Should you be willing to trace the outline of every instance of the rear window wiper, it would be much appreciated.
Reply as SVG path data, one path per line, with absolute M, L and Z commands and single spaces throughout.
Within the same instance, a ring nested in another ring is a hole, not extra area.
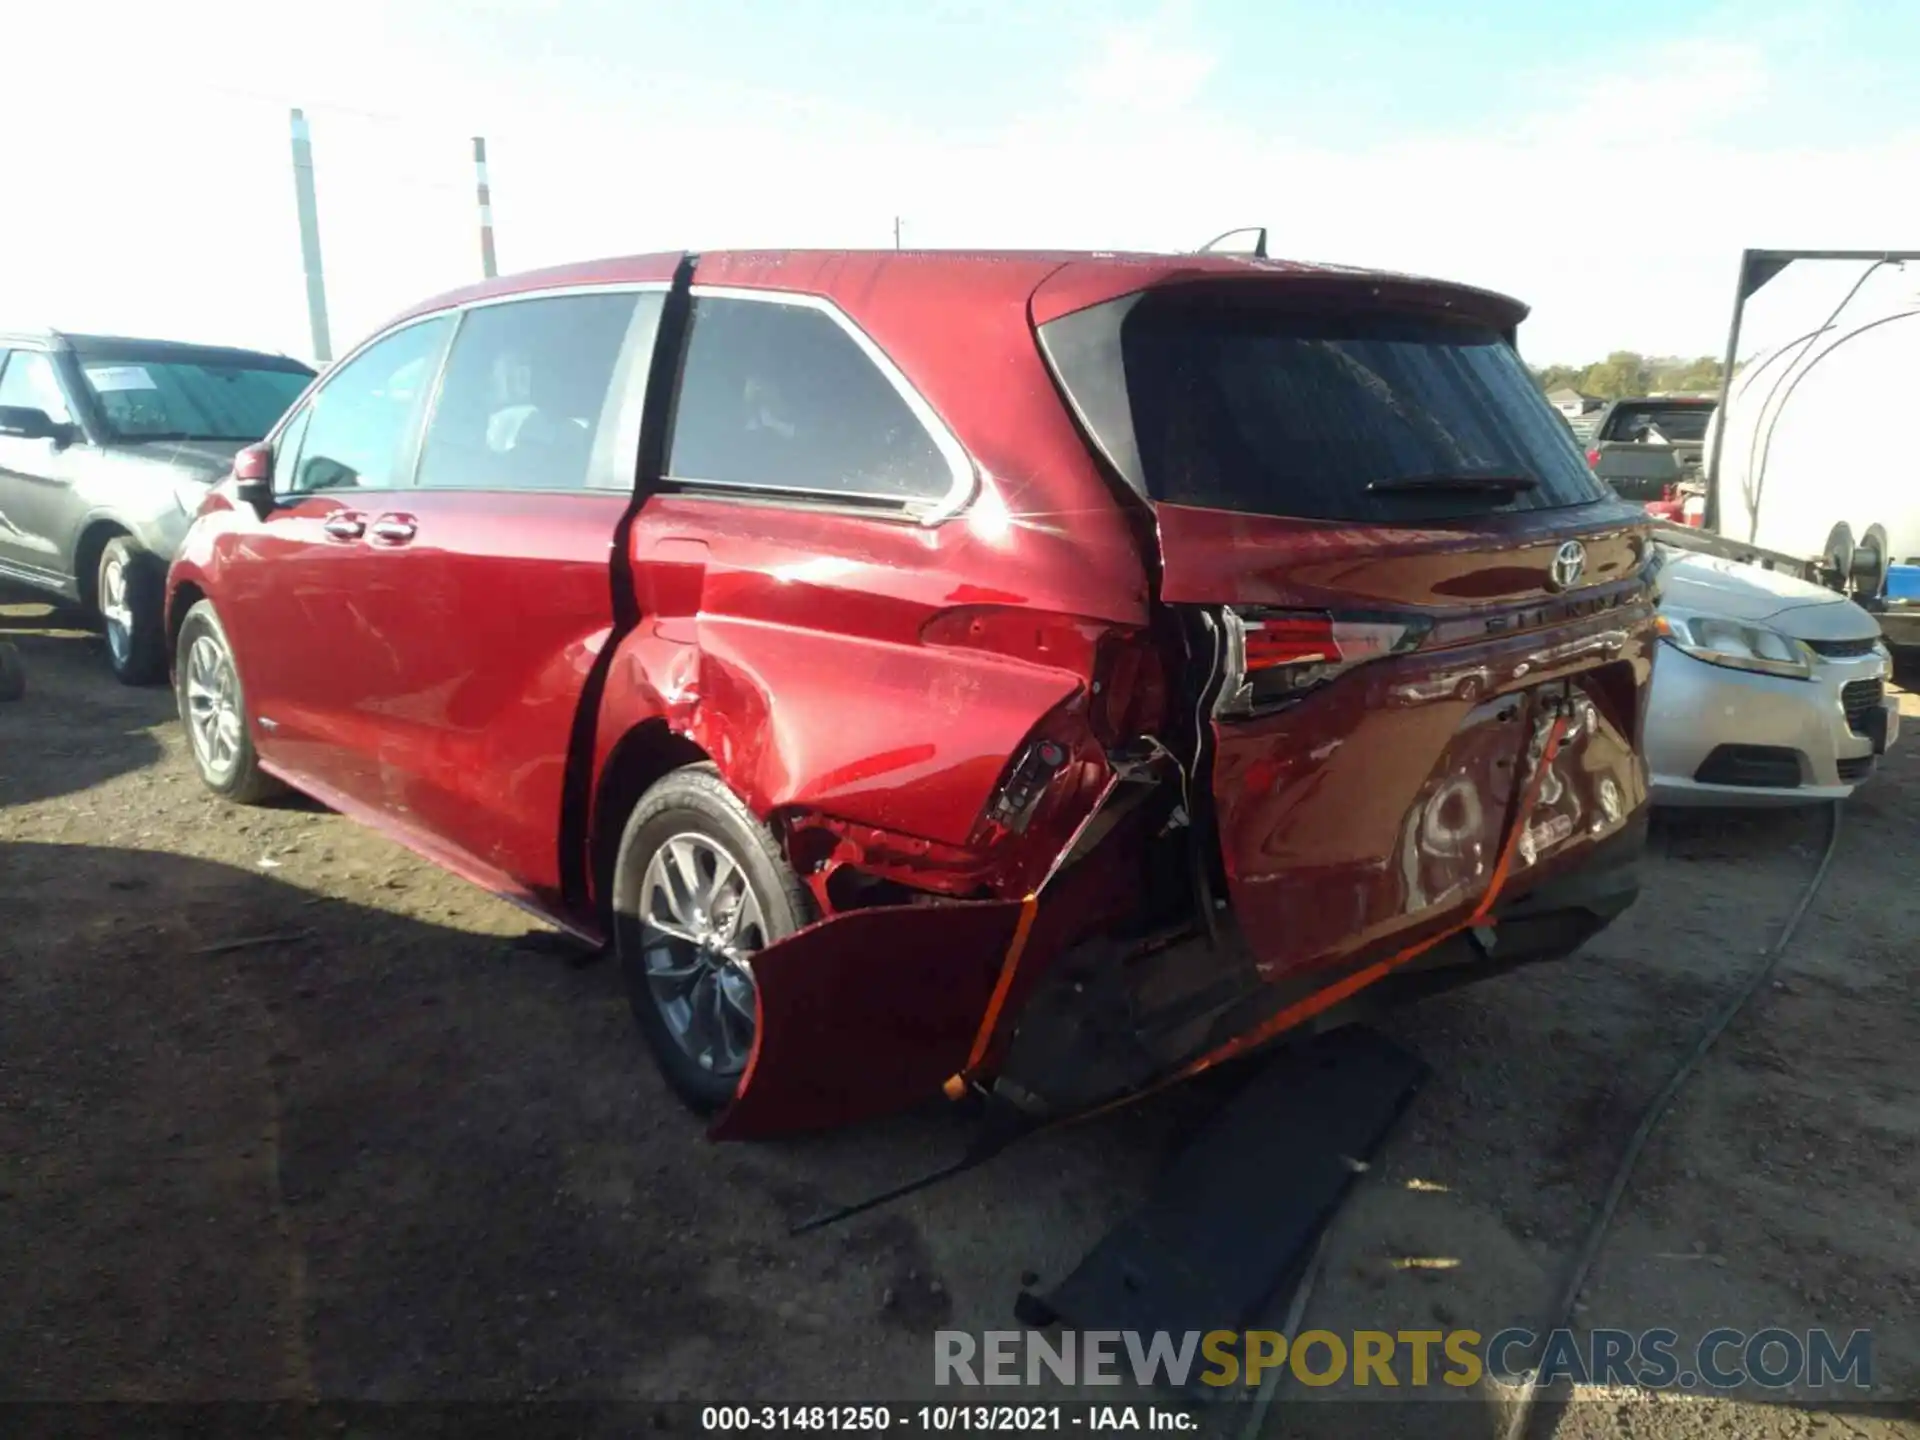
M 1367 492 L 1388 494 L 1403 493 L 1415 494 L 1434 493 L 1488 493 L 1511 494 L 1537 488 L 1538 482 L 1530 476 L 1511 474 L 1457 473 L 1435 473 L 1397 477 L 1372 481 L 1365 486 Z

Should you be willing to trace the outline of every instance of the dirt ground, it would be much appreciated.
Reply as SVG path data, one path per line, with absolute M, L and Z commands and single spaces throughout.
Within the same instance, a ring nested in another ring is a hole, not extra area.
M 777 1145 L 714 1146 L 668 1097 L 634 1031 L 615 967 L 581 955 L 517 912 L 317 806 L 238 811 L 201 792 L 166 692 L 114 685 L 91 637 L 31 603 L 0 608 L 0 637 L 18 641 L 30 672 L 27 698 L 0 706 L 0 1400 L 952 1400 L 933 1386 L 933 1331 L 1007 1329 L 1020 1284 L 1061 1277 L 1128 1208 L 1211 1101 L 1193 1086 L 1028 1142 L 952 1182 L 839 1227 L 793 1239 L 790 1221 L 951 1158 L 966 1132 L 945 1107 L 839 1135 Z M 1578 1321 L 1590 1326 L 1873 1329 L 1876 1412 L 1603 1393 L 1542 1419 L 1562 1436 L 1917 1435 L 1920 1425 L 1884 1407 L 1920 1395 L 1920 1105 L 1914 1089 L 1920 993 L 1911 958 L 1920 927 L 1920 729 L 1846 809 L 1833 872 L 1770 987 L 1733 1026 L 1653 1140 L 1593 1274 Z M 1629 1132 L 1715 1004 L 1755 963 L 1819 859 L 1826 818 L 1821 812 L 1692 819 L 1660 826 L 1643 900 L 1584 954 L 1397 1011 L 1386 1027 L 1435 1072 L 1332 1230 L 1306 1324 L 1332 1330 L 1539 1326 Z M 1322 1404 L 1289 1388 L 1268 1434 L 1495 1435 L 1500 1397 L 1484 1389 L 1409 1409 Z M 1237 1435 L 1246 1413 L 1216 1406 L 1204 1428 Z

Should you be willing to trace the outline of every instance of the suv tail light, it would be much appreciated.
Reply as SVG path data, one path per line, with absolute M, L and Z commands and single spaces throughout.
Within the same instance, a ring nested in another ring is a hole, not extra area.
M 1600 458 L 1600 449 L 1596 446 L 1587 450 L 1586 455 L 1586 461 L 1590 468 L 1597 468 Z
M 1318 686 L 1366 661 L 1416 648 L 1428 629 L 1424 622 L 1313 612 L 1247 612 L 1226 606 L 1220 613 L 1225 652 L 1222 661 L 1226 678 L 1214 706 L 1217 716 L 1244 716 Z

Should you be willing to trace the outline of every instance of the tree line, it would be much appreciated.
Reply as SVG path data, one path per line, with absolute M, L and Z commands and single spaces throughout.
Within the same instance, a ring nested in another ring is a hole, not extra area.
M 1704 356 L 1693 359 L 1645 356 L 1633 351 L 1616 351 L 1605 359 L 1582 366 L 1554 365 L 1533 369 L 1534 378 L 1545 393 L 1567 387 L 1602 400 L 1664 392 L 1715 393 L 1721 385 L 1721 362 L 1717 357 Z

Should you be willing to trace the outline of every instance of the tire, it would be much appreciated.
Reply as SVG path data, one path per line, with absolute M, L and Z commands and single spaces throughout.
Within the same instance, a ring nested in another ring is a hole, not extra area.
M 211 602 L 204 599 L 192 606 L 182 624 L 178 640 L 175 682 L 176 699 L 195 767 L 208 790 L 238 804 L 258 804 L 283 792 L 283 785 L 260 769 L 250 732 L 250 720 L 230 646 Z
M 158 559 L 124 535 L 111 540 L 102 551 L 95 579 L 95 607 L 106 639 L 109 665 L 118 680 L 127 685 L 150 685 L 165 675 L 164 610 L 165 569 Z
M 626 822 L 615 863 L 613 886 L 615 944 L 636 1020 L 669 1086 L 695 1111 L 709 1114 L 732 1099 L 749 1056 L 757 1014 L 748 956 L 801 928 L 815 916 L 811 899 L 770 832 L 725 785 L 709 763 L 673 771 L 645 792 Z M 697 883 L 687 883 L 675 867 L 690 862 Z M 685 939 L 661 932 L 660 920 L 672 922 Z M 727 942 L 733 923 L 743 927 Z

